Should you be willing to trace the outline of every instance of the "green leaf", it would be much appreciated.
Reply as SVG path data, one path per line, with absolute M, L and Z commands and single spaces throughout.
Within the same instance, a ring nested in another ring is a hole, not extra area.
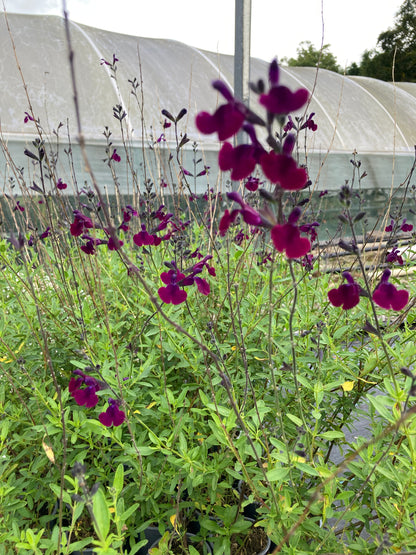
M 339 328 L 334 332 L 333 337 L 334 339 L 338 339 L 344 335 L 349 329 L 350 331 L 350 326 L 348 325 L 344 325 Z
M 298 426 L 302 426 L 302 420 L 298 417 L 292 414 L 288 413 L 285 415 L 294 423 Z
M 140 503 L 136 503 L 132 505 L 125 511 L 119 517 L 121 522 L 126 522 L 131 515 L 137 510 L 140 505 Z
M 330 440 L 337 439 L 344 439 L 345 437 L 344 433 L 341 431 L 332 430 L 324 432 L 323 432 L 319 434 L 319 437 Z
M 59 499 L 61 495 L 61 488 L 56 484 L 50 484 L 50 487 L 57 497 Z M 69 494 L 64 489 L 62 493 L 62 498 L 65 503 L 71 504 L 71 498 Z
M 373 396 L 369 395 L 368 398 L 371 403 L 378 413 L 389 422 L 393 422 L 394 418 L 391 412 L 391 401 L 385 396 L 381 395 L 377 396 Z
M 137 447 L 137 451 L 139 452 L 141 456 L 146 456 L 154 454 L 155 450 L 155 448 L 149 446 L 139 445 Z M 136 450 L 134 447 L 126 447 L 126 453 L 135 456 L 137 455 Z
M 306 463 L 299 462 L 295 462 L 295 464 L 296 468 L 307 474 L 315 476 L 320 476 L 320 474 L 315 468 L 311 466 Z
M 276 467 L 267 472 L 267 478 L 270 482 L 275 481 L 282 481 L 285 479 L 289 472 L 289 468 L 281 467 Z
M 115 489 L 117 497 L 120 494 L 123 488 L 124 484 L 124 469 L 123 464 L 120 463 L 117 468 L 115 474 L 114 478 L 113 487 Z
M 84 502 L 78 502 L 80 503 L 76 503 L 74 507 L 73 518 L 74 521 L 77 521 L 80 517 L 83 511 L 85 504 Z
M 94 524 L 97 534 L 102 542 L 104 542 L 108 535 L 110 526 L 110 513 L 108 508 L 107 503 L 103 490 L 100 488 L 95 494 L 93 498 L 93 512 L 95 520 Z
M 92 538 L 87 538 L 73 543 L 65 549 L 68 549 L 68 553 L 72 553 L 75 551 L 80 551 L 85 547 L 91 543 Z

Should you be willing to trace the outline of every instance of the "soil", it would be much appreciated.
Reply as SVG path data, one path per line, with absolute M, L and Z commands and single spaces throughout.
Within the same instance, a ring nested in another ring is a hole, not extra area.
M 190 552 L 184 547 L 183 541 L 175 537 L 171 542 L 170 549 L 175 555 L 185 555 Z M 204 546 L 205 542 L 201 541 L 197 543 L 192 542 L 192 546 L 197 550 L 200 555 L 206 555 L 209 553 L 206 548 L 204 552 Z
M 252 527 L 249 533 L 243 537 L 240 535 L 233 535 L 231 538 L 231 555 L 255 555 L 262 552 L 267 545 L 269 540 L 267 535 L 263 529 L 259 527 Z

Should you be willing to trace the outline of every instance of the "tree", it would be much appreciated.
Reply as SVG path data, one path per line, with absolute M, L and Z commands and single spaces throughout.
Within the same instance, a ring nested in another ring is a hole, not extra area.
M 297 48 L 297 58 L 283 58 L 282 62 L 286 62 L 289 66 L 314 67 L 318 67 L 332 71 L 339 72 L 339 67 L 335 56 L 329 51 L 330 45 L 324 45 L 319 49 L 315 48 L 310 41 L 302 41 Z
M 391 81 L 394 73 L 394 79 L 397 81 L 405 81 L 416 82 L 416 0 L 404 0 L 395 17 L 395 26 L 391 29 L 386 30 L 379 35 L 376 48 L 364 52 L 359 68 L 359 74 L 377 78 L 382 80 Z

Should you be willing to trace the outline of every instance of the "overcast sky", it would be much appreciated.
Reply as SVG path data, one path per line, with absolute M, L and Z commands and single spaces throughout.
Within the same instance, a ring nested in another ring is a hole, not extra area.
M 375 47 L 378 35 L 394 25 L 394 16 L 404 0 L 252 0 L 251 54 L 266 60 L 295 56 L 297 47 L 301 41 L 309 40 L 318 48 L 322 43 L 322 32 L 324 44 L 330 44 L 330 50 L 342 66 L 359 61 L 364 50 Z M 112 31 L 145 37 L 174 39 L 199 48 L 223 53 L 232 54 L 234 49 L 234 0 L 67 0 L 67 10 L 74 21 Z M 8 12 L 38 13 L 62 15 L 62 0 L 3 0 Z

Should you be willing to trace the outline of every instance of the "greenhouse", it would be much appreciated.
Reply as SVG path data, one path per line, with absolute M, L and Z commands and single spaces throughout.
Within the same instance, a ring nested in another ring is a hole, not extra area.
M 111 140 L 115 146 L 121 143 L 120 124 L 113 116 L 113 107 L 120 104 L 127 115 L 123 123 L 139 176 L 144 156 L 154 164 L 154 183 L 163 180 L 170 154 L 175 145 L 173 127 L 164 130 L 161 110 L 165 109 L 175 115 L 184 107 L 189 111 L 178 129 L 190 139 L 183 165 L 192 167 L 192 144 L 196 141 L 206 164 L 211 167 L 210 187 L 216 182 L 215 155 L 219 147 L 215 136 L 200 136 L 193 122 L 198 111 L 212 109 L 220 99 L 209 84 L 215 79 L 221 79 L 231 87 L 233 82 L 233 56 L 203 51 L 176 41 L 135 37 L 110 32 L 71 22 L 70 27 L 82 128 L 89 150 L 92 166 L 100 183 L 109 178 L 108 170 L 102 163 L 106 142 L 103 132 L 107 126 L 111 132 Z M 298 67 L 281 67 L 281 82 L 292 88 L 305 87 L 313 94 L 307 113 L 314 112 L 318 130 L 307 136 L 300 155 L 307 162 L 311 178 L 318 190 L 336 190 L 351 174 L 350 156 L 355 150 L 367 174 L 365 186 L 374 189 L 387 189 L 404 181 L 412 165 L 416 140 L 416 83 L 388 83 L 369 78 L 344 76 L 326 70 Z M 46 137 L 54 143 L 58 126 L 61 149 L 66 149 L 70 137 L 75 159 L 81 160 L 77 151 L 77 132 L 64 19 L 56 16 L 38 16 L 18 14 L 9 14 L 0 21 L 2 58 L 0 62 L 1 126 L 3 145 L 24 168 L 30 162 L 22 151 L 38 134 L 33 122 L 25 118 L 25 112 L 30 112 L 30 103 Z M 251 59 L 251 81 L 266 77 L 269 60 Z M 102 61 L 112 62 L 114 54 L 118 60 L 115 80 L 110 66 Z M 11 170 L 3 160 L 1 170 L 5 182 Z M 195 183 L 195 188 L 204 189 L 207 183 L 205 175 Z M 253 93 L 250 107 L 257 111 L 257 101 Z M 120 186 L 125 187 L 121 175 Z

